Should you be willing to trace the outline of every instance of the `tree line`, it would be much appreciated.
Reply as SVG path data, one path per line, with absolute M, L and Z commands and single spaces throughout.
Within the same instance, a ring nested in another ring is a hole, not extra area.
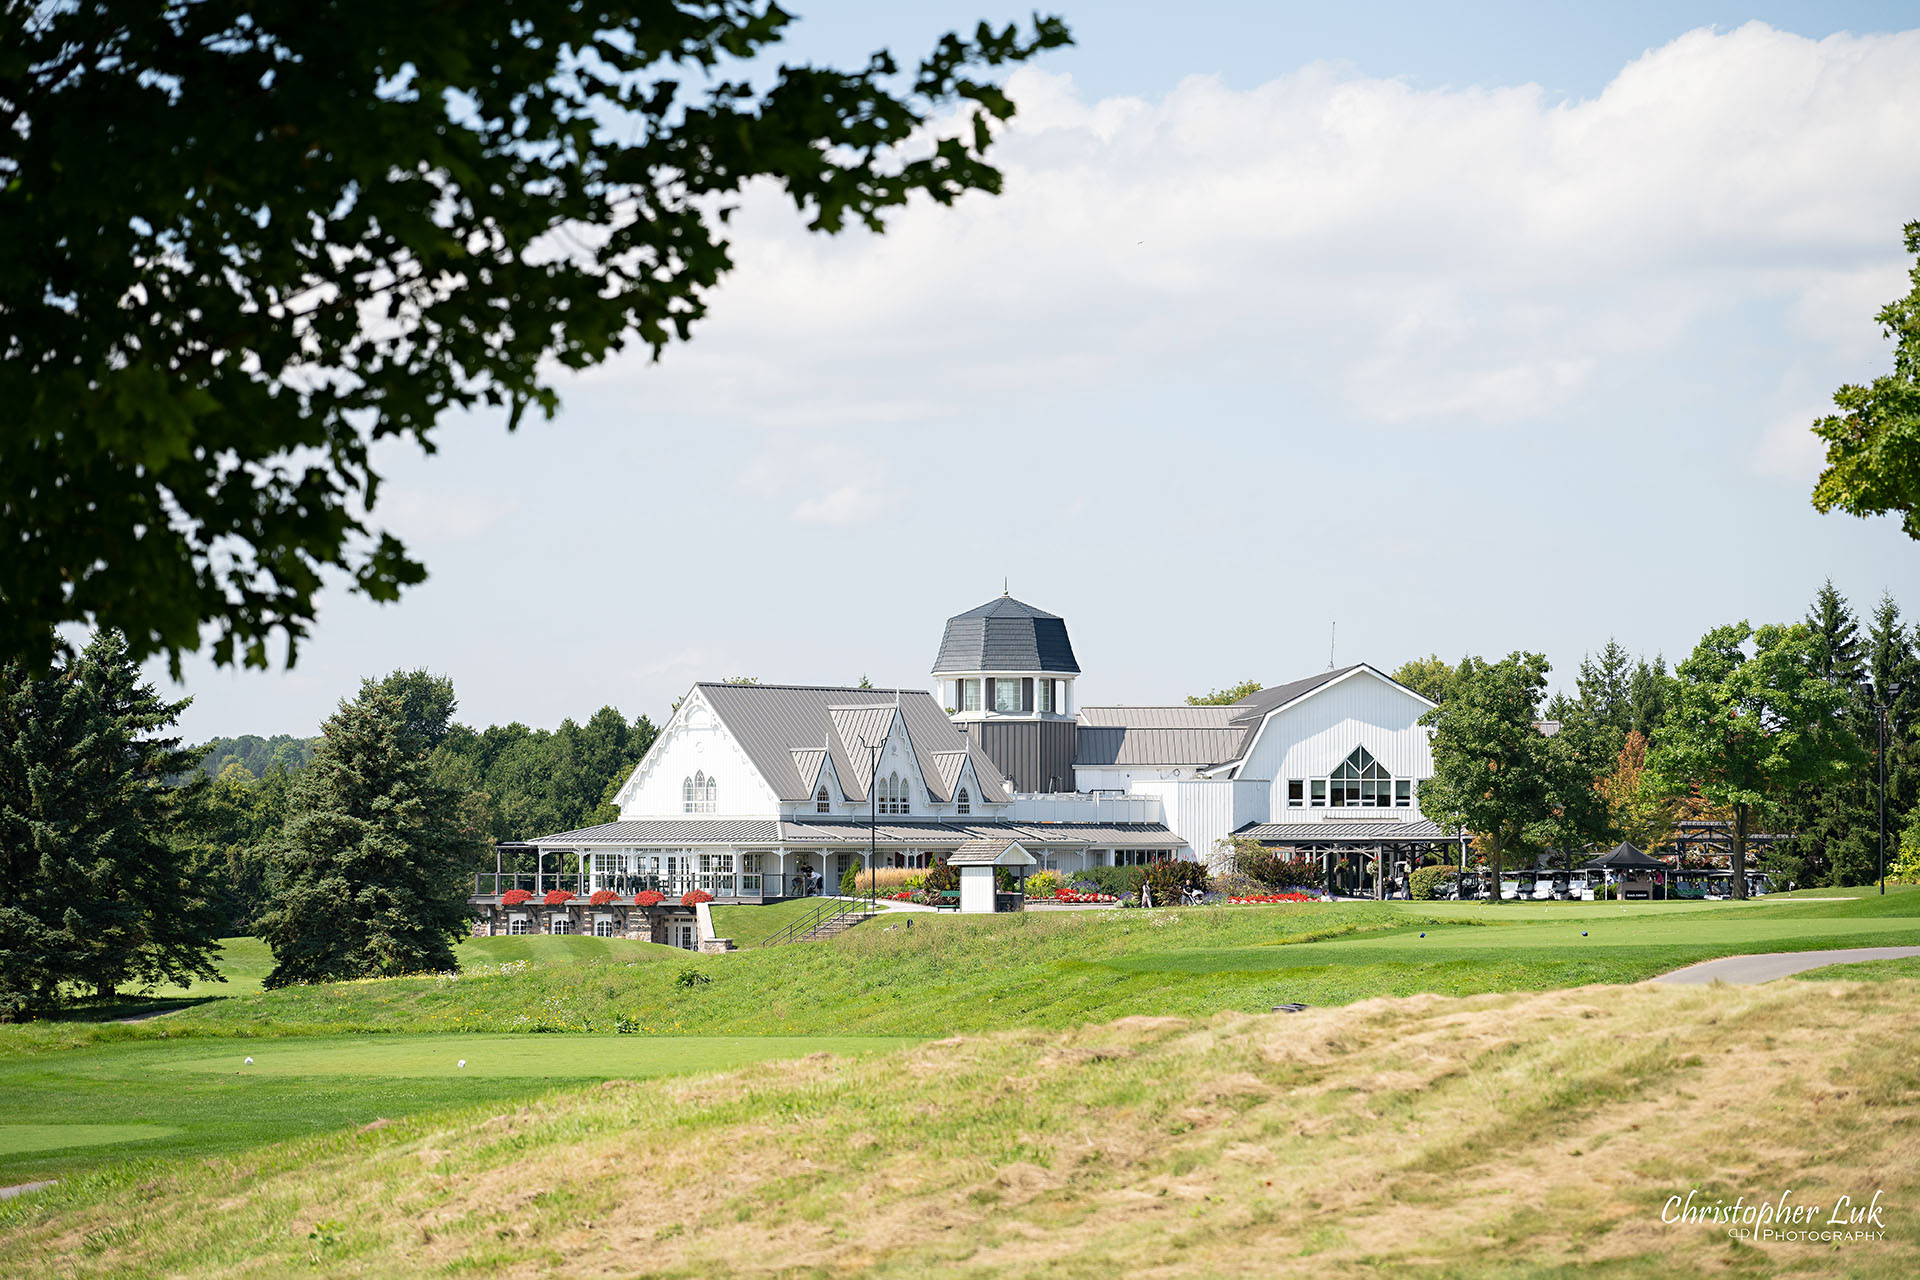
M 17 660 L 0 667 L 0 1019 L 18 1019 L 82 996 L 110 999 L 118 990 L 212 978 L 218 938 L 249 932 L 267 940 L 277 960 L 268 985 L 455 967 L 452 944 L 465 931 L 470 873 L 491 865 L 495 840 L 575 828 L 615 818 L 612 796 L 657 735 L 647 716 L 630 723 L 611 706 L 550 732 L 515 724 L 475 730 L 456 721 L 452 681 L 418 669 L 364 682 L 311 739 L 238 739 L 188 749 L 171 729 L 188 703 L 164 701 L 143 678 L 123 636 L 103 631 L 76 655 L 42 671 Z M 249 750 L 267 761 L 258 776 L 243 762 Z
M 1550 667 L 1542 654 L 1517 652 L 1494 662 L 1470 656 L 1453 665 L 1433 656 L 1404 663 L 1393 676 L 1438 704 L 1428 715 L 1436 773 L 1419 788 L 1423 813 L 1473 834 L 1475 849 L 1494 871 L 1514 859 L 1586 850 L 1623 838 L 1652 853 L 1671 841 L 1681 820 L 1718 820 L 1729 827 L 1735 894 L 1743 895 L 1749 837 L 1760 831 L 1782 834 L 1758 862 L 1778 879 L 1811 886 L 1870 883 L 1879 869 L 1881 771 L 1884 767 L 1887 859 L 1895 876 L 1920 876 L 1920 627 L 1907 625 L 1891 595 L 1884 595 L 1866 624 L 1828 580 L 1800 622 L 1751 627 L 1744 621 L 1715 628 L 1669 673 L 1662 656 L 1633 658 L 1616 641 L 1583 658 L 1572 693 L 1544 698 Z

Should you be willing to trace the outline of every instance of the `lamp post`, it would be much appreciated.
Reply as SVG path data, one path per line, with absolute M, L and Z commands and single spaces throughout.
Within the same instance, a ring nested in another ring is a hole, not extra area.
M 877 893 L 877 757 L 885 742 L 878 744 L 867 742 L 863 737 L 862 745 L 870 754 L 869 790 L 870 802 L 870 841 L 869 866 L 870 912 L 874 909 Z
M 1878 821 L 1878 844 L 1877 867 L 1880 895 L 1885 895 L 1886 839 L 1885 794 L 1886 774 L 1885 754 L 1886 744 L 1887 708 L 1885 704 L 1875 703 L 1877 721 L 1878 795 L 1877 799 Z

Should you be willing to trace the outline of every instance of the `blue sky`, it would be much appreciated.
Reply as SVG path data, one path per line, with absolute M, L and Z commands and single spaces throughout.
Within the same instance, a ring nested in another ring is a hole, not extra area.
M 1913 5 L 1471 6 L 1182 5 L 1106 4 L 1067 14 L 1081 43 L 1011 81 L 1021 112 L 999 149 L 1007 195 L 907 213 L 886 237 L 809 238 L 776 198 L 753 197 L 741 212 L 736 271 L 691 345 L 561 381 L 562 415 L 509 436 L 496 419 L 448 420 L 433 460 L 391 449 L 380 517 L 416 545 L 433 577 L 390 607 L 332 592 L 292 672 L 227 672 L 189 661 L 187 734 L 309 732 L 363 676 L 419 664 L 453 676 L 466 720 L 551 725 L 608 703 L 658 718 L 691 680 L 745 674 L 782 681 L 924 684 L 943 620 L 1001 589 L 1068 618 L 1090 702 L 1162 702 L 1251 676 L 1273 683 L 1323 668 L 1335 620 L 1341 661 L 1543 650 L 1563 677 L 1606 639 L 1675 659 L 1711 624 L 1797 617 L 1827 575 L 1864 610 L 1886 589 L 1920 614 L 1920 551 L 1888 522 L 1817 516 L 1806 501 L 1819 456 L 1804 428 L 1837 383 L 1887 367 L 1872 313 L 1906 287 L 1898 227 L 1920 213 L 1920 40 Z M 1020 10 L 874 3 L 820 8 L 796 29 L 793 56 L 853 60 L 882 43 L 911 56 L 956 23 Z

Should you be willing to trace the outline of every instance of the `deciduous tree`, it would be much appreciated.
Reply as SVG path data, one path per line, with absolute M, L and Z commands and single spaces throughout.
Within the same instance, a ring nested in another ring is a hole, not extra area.
M 0 653 L 48 662 L 56 625 L 81 619 L 124 631 L 134 657 L 197 650 L 208 632 L 215 661 L 267 665 L 269 639 L 283 637 L 289 663 L 315 619 L 315 596 L 329 568 L 374 600 L 391 600 L 426 573 L 397 539 L 366 524 L 380 494 L 374 445 L 401 436 L 430 452 L 443 414 L 491 406 L 514 427 L 528 409 L 552 416 L 554 370 L 590 368 L 633 343 L 659 352 L 704 316 L 707 295 L 732 266 L 725 223 L 748 183 L 781 187 L 817 232 L 881 228 L 916 193 L 943 204 L 1001 186 L 985 153 L 1013 106 L 992 73 L 1070 40 L 1058 19 L 943 38 L 909 75 L 883 52 L 855 70 L 753 63 L 782 40 L 793 17 L 768 0 L 480 0 L 428 5 L 352 0 L 88 0 L 0 5 L 0 397 L 8 416 L 0 463 Z
M 1894 346 L 1892 371 L 1865 385 L 1843 384 L 1833 398 L 1841 413 L 1820 418 L 1812 429 L 1826 444 L 1826 465 L 1813 490 L 1813 506 L 1824 513 L 1836 507 L 1857 516 L 1900 514 L 1902 530 L 1911 538 L 1920 539 L 1920 220 L 1904 226 L 1905 251 L 1916 256 L 1909 294 L 1886 305 L 1875 317 Z
M 1229 705 L 1240 701 L 1259 691 L 1264 686 L 1257 680 L 1249 679 L 1229 687 L 1212 690 L 1203 695 L 1187 695 L 1186 704 L 1192 706 L 1204 706 Z
M 1604 837 L 1608 830 L 1605 805 L 1595 785 L 1597 766 L 1580 745 L 1542 733 L 1536 724 L 1549 666 L 1541 654 L 1515 653 L 1493 664 L 1469 657 L 1461 662 L 1447 700 L 1421 718 L 1432 730 L 1433 776 L 1419 784 L 1420 810 L 1442 824 L 1462 826 L 1475 837 L 1475 846 L 1487 861 L 1496 891 L 1503 862 L 1511 854 L 1537 855 L 1555 847 L 1571 854 Z
M 1773 815 L 1795 786 L 1841 782 L 1865 762 L 1851 734 L 1833 732 L 1847 709 L 1848 693 L 1821 676 L 1822 655 L 1807 625 L 1750 627 L 1744 621 L 1711 630 L 1677 670 L 1678 681 L 1660 741 L 1650 756 L 1649 768 L 1669 794 L 1694 794 L 1732 812 L 1732 890 L 1744 899 L 1747 839 L 1755 817 Z

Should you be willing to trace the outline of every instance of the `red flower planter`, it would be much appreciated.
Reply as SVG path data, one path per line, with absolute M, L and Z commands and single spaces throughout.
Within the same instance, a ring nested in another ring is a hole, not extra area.
M 695 889 L 683 895 L 681 899 L 681 905 L 688 907 L 693 907 L 700 903 L 713 901 L 713 895 L 705 890 Z
M 533 896 L 531 892 L 523 889 L 515 889 L 508 891 L 501 896 L 501 903 L 505 906 L 518 906 L 530 902 Z
M 634 898 L 634 904 L 643 907 L 650 907 L 657 906 L 665 900 L 665 895 L 657 891 L 651 890 L 645 890 L 636 894 Z
M 570 891 L 556 889 L 546 893 L 543 899 L 544 905 L 556 906 L 565 904 L 575 899 L 576 895 Z
M 1262 904 L 1317 901 L 1318 899 L 1310 895 L 1295 893 L 1275 894 L 1234 897 L 1228 899 L 1230 904 Z
M 613 890 L 603 889 L 592 893 L 589 899 L 590 905 L 597 907 L 611 905 L 616 901 L 617 897 Z

